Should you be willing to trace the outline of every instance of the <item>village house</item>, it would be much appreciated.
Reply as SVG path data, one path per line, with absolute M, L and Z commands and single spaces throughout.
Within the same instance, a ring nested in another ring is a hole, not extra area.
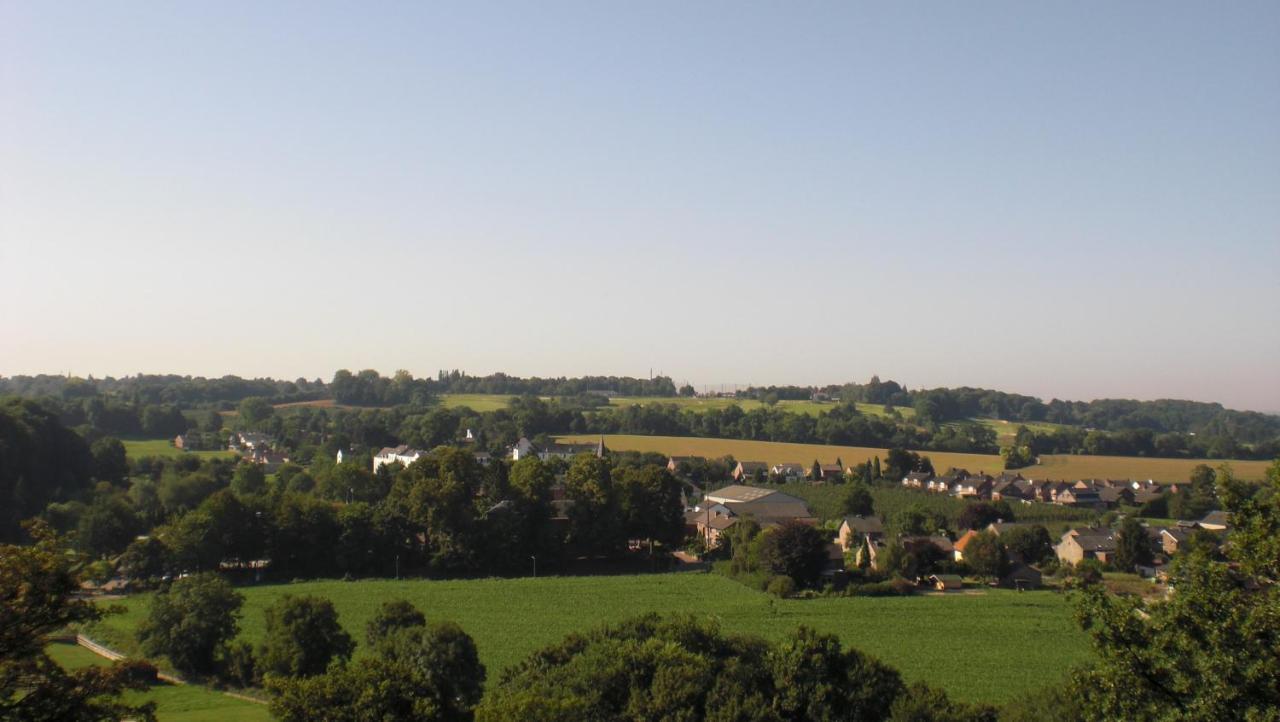
M 570 460 L 576 455 L 584 453 L 593 453 L 598 457 L 603 458 L 607 452 L 602 435 L 597 445 L 563 444 L 553 441 L 541 446 L 536 445 L 527 438 L 522 436 L 509 450 L 509 455 L 512 461 L 518 461 L 529 456 L 537 456 L 540 460 L 545 461 L 556 459 Z
M 737 464 L 732 473 L 732 478 L 740 483 L 755 480 L 762 480 L 768 475 L 769 467 L 766 462 L 750 461 L 742 461 Z
M 263 466 L 266 473 L 274 473 L 280 466 L 289 461 L 289 457 L 285 454 L 280 452 L 274 452 L 267 449 L 261 449 L 250 454 L 247 458 L 253 463 Z
M 979 532 L 971 529 L 965 532 L 961 537 L 954 542 L 953 547 L 953 556 L 956 561 L 964 561 L 964 551 L 972 540 L 978 536 Z
M 1080 528 L 1068 530 L 1061 538 L 1055 549 L 1056 554 L 1063 563 L 1077 564 L 1084 559 L 1096 559 L 1104 564 L 1112 560 L 1116 550 L 1116 538 L 1113 530 L 1102 528 Z
M 718 490 L 707 492 L 703 500 L 703 504 L 721 504 L 738 517 L 751 515 L 763 526 L 771 523 L 775 524 L 793 520 L 797 520 L 812 524 L 817 522 L 804 500 L 772 489 L 742 485 L 732 485 Z
M 954 486 L 952 492 L 955 496 L 965 498 L 983 499 L 989 497 L 992 487 L 992 481 L 989 477 L 981 476 L 972 476 L 957 482 Z
M 689 466 L 695 464 L 703 464 L 707 461 L 704 457 L 696 456 L 673 456 L 668 459 L 667 469 L 674 474 L 687 472 Z
M 379 468 L 387 464 L 398 463 L 407 467 L 428 452 L 412 448 L 406 445 L 401 445 L 396 447 L 383 447 L 373 458 L 373 473 L 377 472 Z
M 237 432 L 232 434 L 229 440 L 228 449 L 234 451 L 246 451 L 250 452 L 265 449 L 270 449 L 273 445 L 273 440 L 269 435 L 257 432 Z
M 838 530 L 837 539 L 840 546 L 845 552 L 859 548 L 865 541 L 873 544 L 884 539 L 885 534 L 881 518 L 877 516 L 859 516 L 845 516 Z
M 818 469 L 818 477 L 812 481 L 838 481 L 842 479 L 844 475 L 844 470 L 841 464 L 833 464 L 819 464 Z
M 783 463 L 773 465 L 770 469 L 770 475 L 774 480 L 790 483 L 801 481 L 805 478 L 806 473 L 803 465 L 796 463 Z
M 1225 511 L 1216 510 L 1210 512 L 1203 517 L 1197 524 L 1200 528 L 1212 531 L 1224 531 L 1230 529 L 1230 513 Z
M 1174 527 L 1170 528 L 1161 528 L 1158 530 L 1159 538 L 1158 540 L 1160 549 L 1166 554 L 1171 556 L 1177 553 L 1182 545 L 1190 538 L 1192 531 L 1188 529 L 1179 527 Z
M 924 487 L 928 482 L 934 478 L 933 472 L 909 472 L 902 480 L 902 486 L 909 488 L 920 489 Z
M 1042 583 L 1042 573 L 1034 567 L 1015 561 L 1011 566 L 1008 572 L 997 582 L 1000 587 L 1016 589 L 1020 591 L 1039 588 Z

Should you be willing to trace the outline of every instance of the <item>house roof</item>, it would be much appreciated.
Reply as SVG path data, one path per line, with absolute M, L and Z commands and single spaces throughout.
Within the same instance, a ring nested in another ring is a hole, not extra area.
M 739 467 L 743 469 L 744 472 L 753 472 L 757 470 L 763 471 L 767 471 L 769 467 L 766 462 L 750 461 L 739 461 Z
M 978 532 L 974 530 L 968 530 L 953 544 L 953 550 L 962 552 L 966 549 L 970 542 L 978 536 Z
M 780 493 L 772 489 L 743 485 L 732 485 L 706 493 L 706 499 L 726 503 L 744 503 L 753 502 Z
M 929 579 L 945 583 L 951 583 L 962 584 L 963 580 L 960 575 L 950 574 L 935 574 L 930 575 Z
M 876 516 L 865 516 L 857 515 L 844 517 L 843 523 L 848 525 L 852 530 L 859 534 L 878 533 L 883 533 L 883 523 L 880 517 Z
M 1200 524 L 1205 525 L 1229 526 L 1231 519 L 1230 513 L 1222 510 L 1217 510 L 1207 513 L 1199 522 Z

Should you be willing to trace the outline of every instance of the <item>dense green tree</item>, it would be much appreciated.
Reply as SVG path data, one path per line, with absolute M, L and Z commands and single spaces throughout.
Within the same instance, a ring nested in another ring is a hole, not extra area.
M 294 677 L 314 676 L 325 672 L 332 660 L 348 660 L 356 645 L 339 623 L 337 613 L 330 600 L 308 595 L 300 596 L 285 595 L 265 611 L 265 634 L 257 659 L 262 673 Z
M 115 485 L 120 485 L 125 482 L 129 471 L 129 466 L 126 451 L 122 442 L 118 439 L 110 437 L 103 437 L 93 442 L 90 448 L 93 459 L 93 476 L 100 481 L 105 481 Z
M 237 465 L 231 483 L 231 489 L 238 496 L 244 497 L 260 495 L 267 491 L 267 486 L 265 473 L 261 465 L 246 461 Z
M 568 508 L 569 526 L 567 543 L 580 554 L 612 554 L 619 550 L 625 540 L 625 531 L 616 523 L 618 504 L 608 461 L 585 454 L 579 454 L 571 463 L 565 478 L 566 497 L 574 503 Z
M 89 488 L 93 469 L 93 458 L 82 437 L 64 426 L 57 416 L 36 402 L 9 398 L 0 400 L 0 541 L 17 541 L 22 537 L 21 521 L 38 515 L 52 502 L 70 500 Z
M 828 559 L 828 540 L 817 528 L 797 521 L 789 521 L 774 529 L 765 532 L 760 550 L 760 562 L 772 574 L 790 576 L 800 587 L 814 587 Z
M 422 626 L 426 624 L 425 615 L 407 600 L 389 600 L 384 601 L 374 616 L 366 625 L 366 642 L 370 648 L 377 648 L 406 628 Z
M 123 551 L 135 537 L 140 529 L 140 523 L 132 508 L 121 494 L 99 494 L 85 510 L 77 523 L 76 544 L 79 550 L 94 556 L 112 555 Z
M 841 500 L 841 511 L 844 516 L 869 516 L 874 514 L 874 502 L 871 492 L 864 483 L 855 483 L 850 485 L 848 490 Z
M 1232 514 L 1233 530 L 1221 561 L 1200 550 L 1177 556 L 1169 580 L 1175 593 L 1157 602 L 1148 602 L 1139 597 L 1110 595 L 1101 585 L 1086 585 L 1076 616 L 1091 634 L 1098 657 L 1090 667 L 1075 674 L 1074 694 L 1086 720 L 1275 720 L 1280 703 L 1280 587 L 1273 581 L 1280 578 L 1280 459 L 1268 474 L 1265 492 L 1244 499 L 1227 494 L 1223 500 Z
M 145 436 L 153 438 L 172 438 L 186 431 L 189 425 L 188 421 L 176 406 L 167 405 L 148 405 L 143 408 L 140 418 L 141 422 L 141 431 Z
M 1152 543 L 1146 530 L 1135 517 L 1127 517 L 1121 524 L 1116 535 L 1116 549 L 1114 561 L 1114 566 L 1119 570 L 1125 572 L 1133 572 L 1136 565 L 1148 565 L 1152 562 L 1153 554 Z
M 778 722 L 785 720 L 883 720 L 903 688 L 896 671 L 855 651 L 843 649 L 837 638 L 801 628 L 774 646 L 753 637 L 725 636 L 713 623 L 685 617 L 663 619 L 649 615 L 570 637 L 533 655 L 507 673 L 477 711 L 478 720 L 538 719 L 545 720 L 609 719 L 750 720 Z
M 983 531 L 976 534 L 967 544 L 963 552 L 965 562 L 975 575 L 983 579 L 992 580 L 1000 578 L 1005 572 L 1008 566 L 1005 546 L 997 536 L 990 532 Z
M 482 693 L 485 672 L 472 639 L 453 622 L 403 627 L 382 642 L 377 656 L 357 664 L 335 667 L 325 674 L 308 678 L 268 677 L 267 686 L 272 694 L 271 713 L 284 722 L 362 722 L 366 720 L 437 720 L 441 722 L 469 722 Z
M 962 529 L 982 529 L 995 522 L 1011 522 L 1015 520 L 1013 511 L 1007 501 L 1002 500 L 993 502 L 980 501 L 968 503 L 957 517 L 957 524 Z
M 137 635 L 145 653 L 151 656 L 165 655 L 178 671 L 193 673 L 213 673 L 217 659 L 237 631 L 243 596 L 234 590 L 228 582 L 212 572 L 205 572 L 176 580 L 169 589 L 157 592 L 152 598 L 149 613 L 138 629 Z
M 96 667 L 67 671 L 45 654 L 50 635 L 66 627 L 102 618 L 102 608 L 79 598 L 79 581 L 73 569 L 75 560 L 42 524 L 30 527 L 35 544 L 26 546 L 0 545 L 0 720 L 37 720 L 79 722 L 122 719 L 154 720 L 154 703 L 136 706 L 123 703 L 119 696 L 125 689 L 140 689 L 146 685 L 130 675 L 126 666 Z
M 245 428 L 256 429 L 261 427 L 273 416 L 274 410 L 268 399 L 261 397 L 247 397 L 240 402 L 238 408 L 239 421 Z
M 156 536 L 148 536 L 132 541 L 119 559 L 119 568 L 124 577 L 135 582 L 153 583 L 161 578 L 172 566 L 171 553 L 165 544 Z
M 683 504 L 681 498 L 681 485 L 665 468 L 655 465 L 646 465 L 641 467 L 627 467 L 616 472 L 614 482 L 622 524 L 628 539 L 651 540 L 669 546 L 677 546 L 684 536 Z
M 1053 542 L 1045 526 L 1038 524 L 1027 526 L 1017 526 L 1009 529 L 1000 535 L 1010 554 L 1028 564 L 1038 564 L 1054 555 Z

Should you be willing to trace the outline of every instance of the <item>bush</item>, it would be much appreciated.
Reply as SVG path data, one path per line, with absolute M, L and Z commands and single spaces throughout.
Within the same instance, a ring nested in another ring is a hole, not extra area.
M 158 671 L 155 665 L 145 660 L 125 660 L 117 664 L 116 668 L 124 679 L 132 683 L 143 684 L 155 684 L 158 680 Z
M 766 591 L 771 594 L 780 598 L 785 598 L 790 596 L 795 593 L 796 587 L 796 583 L 791 577 L 783 575 L 777 575 L 769 579 Z
M 238 687 L 252 687 L 258 683 L 257 660 L 252 645 L 246 641 L 240 640 L 230 645 L 226 652 L 221 675 L 224 680 Z
M 913 594 L 916 586 L 911 582 L 901 577 L 896 577 L 891 580 L 858 585 L 850 585 L 846 591 L 846 595 L 853 596 L 881 597 L 886 596 L 905 596 Z

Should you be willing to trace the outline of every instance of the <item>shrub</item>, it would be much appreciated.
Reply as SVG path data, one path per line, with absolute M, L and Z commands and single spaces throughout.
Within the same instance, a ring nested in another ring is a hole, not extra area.
M 145 684 L 155 684 L 158 680 L 158 670 L 153 664 L 145 660 L 126 660 L 117 664 L 116 668 L 122 677 L 132 683 Z
M 220 676 L 226 681 L 240 687 L 252 687 L 258 683 L 257 659 L 251 644 L 245 641 L 241 640 L 229 645 L 226 652 Z
M 771 594 L 780 598 L 785 598 L 795 593 L 796 587 L 796 583 L 791 577 L 783 575 L 777 575 L 769 579 L 766 591 Z

